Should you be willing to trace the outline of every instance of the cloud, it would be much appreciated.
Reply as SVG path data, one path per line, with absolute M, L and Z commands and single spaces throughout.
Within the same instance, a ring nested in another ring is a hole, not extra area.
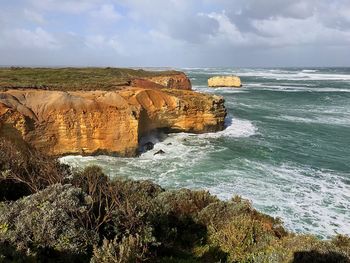
M 337 65 L 350 65 L 346 58 L 350 56 L 350 7 L 349 0 L 218 0 L 156 0 L 149 1 L 137 0 L 15 0 L 0 2 L 0 56 L 5 64 L 23 61 L 30 64 L 37 64 L 39 58 L 45 63 L 93 65 L 138 66 L 142 65 L 153 66 L 170 65 L 174 66 L 269 65 L 298 65 L 327 63 Z M 327 59 L 321 61 L 320 54 Z
M 199 13 L 200 14 L 195 14 L 188 17 L 183 17 L 179 16 L 172 19 L 165 24 L 160 24 L 160 26 L 157 26 L 156 29 L 165 34 L 166 34 L 175 39 L 185 41 L 183 42 L 193 43 L 197 44 L 205 42 L 212 36 L 216 34 L 219 27 L 219 24 L 216 19 L 213 19 L 212 17 Z
M 269 40 L 269 44 L 273 46 L 308 45 L 325 45 L 329 46 L 334 45 L 350 45 L 350 32 L 343 32 L 337 29 L 324 27 L 315 16 L 303 20 L 281 17 L 271 20 L 258 20 L 252 21 L 253 25 L 261 35 L 264 35 Z M 285 33 L 290 32 L 292 33 Z
M 11 48 L 15 47 L 29 49 L 56 49 L 60 48 L 60 45 L 53 35 L 39 27 L 35 28 L 37 29 L 31 30 L 20 28 L 10 30 L 6 30 L 2 32 L 2 36 L 0 42 L 0 47 L 4 48 L 8 47 Z
M 42 24 L 45 23 L 45 20 L 43 16 L 39 13 L 35 11 L 28 9 L 25 8 L 24 11 L 24 16 L 29 20 L 38 24 Z
M 92 17 L 93 18 L 99 21 L 114 22 L 122 18 L 122 15 L 118 13 L 115 9 L 113 5 L 107 4 L 105 4 L 101 6 L 99 10 L 95 11 L 91 11 L 91 13 L 90 13 Z
M 174 39 L 183 41 L 192 44 L 205 42 L 207 38 L 216 33 L 218 29 L 218 24 L 216 20 L 202 14 L 201 10 L 195 7 L 197 1 L 173 0 L 169 1 L 159 0 L 153 0 L 151 6 L 148 1 L 134 0 L 122 0 L 124 6 L 128 8 L 130 18 L 137 23 L 140 23 L 152 30 L 165 34 Z
M 228 41 L 233 44 L 238 45 L 242 45 L 249 44 L 249 40 L 238 28 L 235 24 L 231 22 L 224 12 L 222 13 L 214 13 L 208 14 L 208 18 L 209 17 L 216 20 L 217 21 L 219 25 L 219 29 L 217 33 L 216 38 L 218 40 L 224 41 Z
M 32 7 L 41 10 L 69 13 L 74 14 L 80 14 L 89 10 L 93 9 L 96 5 L 97 4 L 101 2 L 100 0 L 28 0 Z
M 91 48 L 89 49 L 100 50 L 111 49 L 115 51 L 120 54 L 124 54 L 125 50 L 121 44 L 118 40 L 119 38 L 115 36 L 108 38 L 102 35 L 91 35 L 86 37 L 85 42 L 86 47 Z

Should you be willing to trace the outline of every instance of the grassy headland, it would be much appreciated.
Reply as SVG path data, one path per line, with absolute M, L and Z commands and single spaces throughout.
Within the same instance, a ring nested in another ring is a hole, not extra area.
M 126 86 L 130 84 L 130 81 L 136 78 L 144 78 L 158 76 L 177 74 L 179 72 L 173 71 L 146 71 L 141 69 L 137 70 L 124 68 L 32 68 L 12 67 L 10 68 L 0 68 L 0 90 L 13 89 L 28 88 L 65 91 L 86 90 L 114 90 L 122 86 Z

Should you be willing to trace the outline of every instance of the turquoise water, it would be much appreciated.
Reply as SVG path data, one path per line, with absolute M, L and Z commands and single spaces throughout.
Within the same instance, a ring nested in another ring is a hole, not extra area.
M 167 188 L 179 188 L 206 189 L 224 199 L 228 199 L 236 193 L 251 200 L 258 210 L 281 218 L 290 230 L 327 237 L 339 233 L 350 234 L 350 68 L 331 68 L 309 69 L 292 68 L 282 69 L 251 69 L 209 68 L 207 69 L 183 69 L 191 79 L 193 87 L 197 91 L 221 95 L 225 98 L 228 111 L 227 127 L 224 131 L 217 133 L 197 135 L 183 133 L 151 138 L 156 144 L 154 149 L 143 154 L 138 158 L 119 158 L 103 156 L 95 157 L 64 157 L 63 161 L 72 165 L 81 167 L 91 164 L 98 164 L 112 177 L 119 176 L 137 179 L 149 179 Z M 213 89 L 206 87 L 207 79 L 212 75 L 236 74 L 240 76 L 244 85 L 242 89 L 223 88 Z M 166 151 L 164 155 L 152 155 L 160 149 Z

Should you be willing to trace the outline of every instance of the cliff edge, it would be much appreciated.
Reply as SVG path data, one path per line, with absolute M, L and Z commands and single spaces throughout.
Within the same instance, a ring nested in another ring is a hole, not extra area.
M 141 138 L 151 132 L 159 129 L 168 132 L 188 132 L 199 133 L 223 130 L 226 113 L 223 97 L 202 94 L 189 90 L 185 83 L 190 83 L 188 78 L 179 77 L 174 80 L 165 76 L 159 76 L 155 79 L 144 79 L 138 80 L 129 86 L 125 86 L 113 91 L 104 90 L 84 91 L 65 91 L 30 89 L 10 89 L 6 91 L 0 92 L 0 136 L 8 137 L 18 140 L 24 140 L 38 149 L 52 155 L 80 154 L 84 155 L 99 154 L 107 154 L 123 156 L 137 156 Z

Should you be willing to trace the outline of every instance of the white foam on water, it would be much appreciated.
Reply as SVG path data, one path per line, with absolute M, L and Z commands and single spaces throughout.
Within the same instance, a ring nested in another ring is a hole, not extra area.
M 254 206 L 263 212 L 282 218 L 288 229 L 298 232 L 317 234 L 324 237 L 330 237 L 337 233 L 350 234 L 350 193 L 349 186 L 337 175 L 333 171 L 317 170 L 306 166 L 302 167 L 295 164 L 288 164 L 272 165 L 248 160 L 244 160 L 237 164 L 240 168 L 232 166 L 226 169 L 218 171 L 210 176 L 217 177 L 218 185 L 206 187 L 210 192 L 219 196 L 220 198 L 227 199 L 231 198 L 233 193 L 239 194 L 253 201 Z
M 268 90 L 275 91 L 275 90 L 287 92 L 311 92 L 330 93 L 334 92 L 337 93 L 350 93 L 350 89 L 338 88 L 317 88 L 301 87 L 289 86 L 291 87 L 285 86 L 279 86 L 275 85 L 277 86 L 264 86 L 267 87 L 262 89 L 264 90 Z
M 210 88 L 206 86 L 202 86 L 196 85 L 191 88 L 194 90 L 203 93 L 223 94 L 229 94 L 240 93 L 244 93 L 249 92 L 249 90 L 242 88 L 219 87 L 217 88 Z
M 286 115 L 282 115 L 275 117 L 270 117 L 272 116 L 264 117 L 268 119 L 287 121 L 301 123 L 307 123 L 324 124 L 333 125 L 350 126 L 350 116 L 341 117 L 337 116 L 338 117 L 332 116 L 328 116 L 324 114 L 324 115 L 318 116 L 312 117 L 314 118 L 309 117 L 305 117 Z
M 350 74 L 339 74 L 325 73 L 321 73 L 302 71 L 276 71 L 266 70 L 263 70 L 259 71 L 255 71 L 239 72 L 238 76 L 243 77 L 259 77 L 264 79 L 285 80 L 303 81 L 308 80 L 320 80 L 343 81 L 350 81 Z
M 262 87 L 265 85 L 262 83 L 244 83 L 244 86 L 247 87 Z
M 164 186 L 172 187 L 177 184 L 178 176 L 187 176 L 187 171 L 196 164 L 203 162 L 211 153 L 223 151 L 226 147 L 220 147 L 211 143 L 210 139 L 222 137 L 233 138 L 253 136 L 258 130 L 249 120 L 229 119 L 225 130 L 217 133 L 195 134 L 184 133 L 170 134 L 162 140 L 158 140 L 159 137 L 151 136 L 146 140 L 154 142 L 155 144 L 153 149 L 143 153 L 139 157 L 133 158 L 128 158 L 101 156 L 92 157 L 72 156 L 67 156 L 60 159 L 63 162 L 75 167 L 84 167 L 95 164 L 100 165 L 106 173 L 112 176 L 119 175 L 130 177 L 134 179 L 151 179 Z M 166 153 L 160 154 L 155 154 L 161 150 Z
M 133 158 L 109 157 L 105 156 L 92 157 L 72 156 L 63 157 L 59 160 L 75 167 L 85 167 L 94 164 L 101 166 L 105 173 L 112 177 L 120 176 L 137 180 L 150 180 L 165 187 L 172 188 L 190 186 L 194 187 L 195 184 L 190 183 L 194 181 L 188 173 L 196 164 L 204 162 L 210 153 L 223 150 L 217 147 L 216 148 L 205 139 L 192 134 L 181 133 L 179 134 L 171 134 L 164 140 L 155 144 L 153 149 L 142 154 L 139 157 Z M 166 153 L 160 154 L 155 154 L 161 149 Z M 187 182 L 185 177 L 189 178 Z
M 199 135 L 197 135 L 201 138 L 213 138 L 226 137 L 239 138 L 249 137 L 255 135 L 259 129 L 255 126 L 254 126 L 252 122 L 248 120 L 245 120 L 234 118 L 226 120 L 226 128 L 222 131 L 217 132 L 213 133 L 207 133 Z
M 320 71 L 318 70 L 302 70 L 302 72 L 307 73 L 314 73 Z
M 308 85 L 310 86 L 304 85 L 306 86 L 288 85 L 274 85 L 258 83 L 248 83 L 243 85 L 246 87 L 253 88 L 253 89 L 258 90 L 274 91 L 293 92 L 324 92 L 328 93 L 335 92 L 350 93 L 350 87 L 349 89 L 343 88 L 330 88 L 324 87 L 326 88 L 317 88 L 313 86 Z

